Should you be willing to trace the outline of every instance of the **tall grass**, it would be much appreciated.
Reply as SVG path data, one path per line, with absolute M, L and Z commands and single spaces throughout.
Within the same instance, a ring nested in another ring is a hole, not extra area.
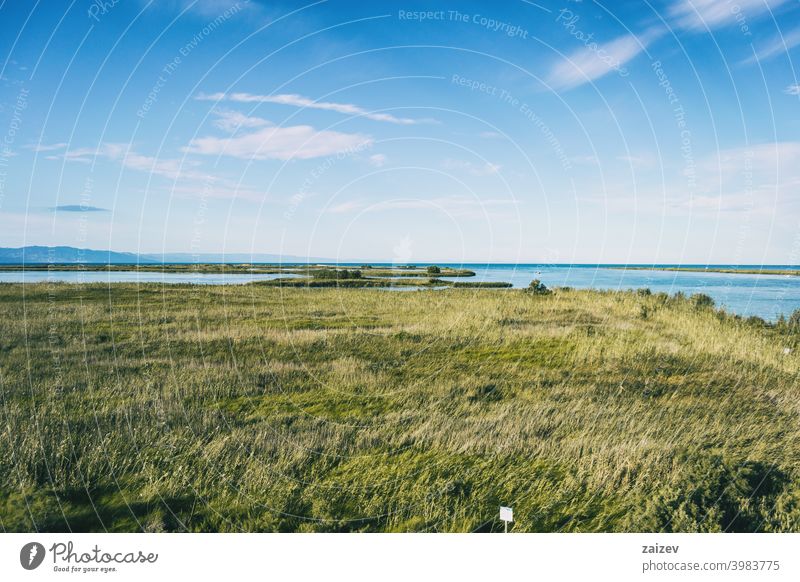
M 299 289 L 250 286 L 0 284 L 0 527 L 9 531 L 498 531 L 503 525 L 495 519 L 499 504 L 513 505 L 518 531 L 798 531 L 800 515 L 797 359 L 794 335 L 723 314 L 695 301 L 643 294 L 559 290 L 546 296 L 517 291 L 455 289 L 398 293 L 369 289 Z

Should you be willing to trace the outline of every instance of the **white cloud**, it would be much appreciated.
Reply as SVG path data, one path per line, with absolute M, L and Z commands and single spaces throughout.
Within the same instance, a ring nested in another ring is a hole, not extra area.
M 370 164 L 376 167 L 381 167 L 385 165 L 387 158 L 384 154 L 374 154 L 369 157 Z
M 462 214 L 467 212 L 471 215 L 478 215 L 484 210 L 488 208 L 507 206 L 516 206 L 518 201 L 511 199 L 488 199 L 482 200 L 470 197 L 460 196 L 448 196 L 425 199 L 421 198 L 409 199 L 399 199 L 376 202 L 372 202 L 364 200 L 352 200 L 329 207 L 326 212 L 337 214 L 352 212 L 360 210 L 376 211 L 425 209 L 436 209 L 455 214 Z
M 418 120 L 406 118 L 399 118 L 390 114 L 371 112 L 357 105 L 331 102 L 318 101 L 296 94 L 261 95 L 240 92 L 228 94 L 219 92 L 210 95 L 200 94 L 196 96 L 196 100 L 221 101 L 226 101 L 244 103 L 270 103 L 286 105 L 303 108 L 325 110 L 356 116 L 362 116 L 372 120 L 404 125 L 412 125 L 422 123 L 427 123 L 431 120 Z
M 189 153 L 208 155 L 222 155 L 251 160 L 278 159 L 276 160 L 308 159 L 359 150 L 373 143 L 372 137 L 366 135 L 345 133 L 334 131 L 319 131 L 308 125 L 285 127 L 269 126 L 247 134 L 221 138 L 211 136 L 193 139 L 183 150 Z
M 453 159 L 447 158 L 442 164 L 443 168 L 449 171 L 465 171 L 474 176 L 486 176 L 498 174 L 501 168 L 500 165 L 488 162 L 477 165 L 467 161 Z
M 653 156 L 649 154 L 643 154 L 639 155 L 629 155 L 617 156 L 617 160 L 624 162 L 633 168 L 639 169 L 652 168 L 655 164 L 655 160 Z
M 669 9 L 669 14 L 679 27 L 690 30 L 698 30 L 713 29 L 735 24 L 743 18 L 754 18 L 775 8 L 787 2 L 787 0 L 738 0 L 734 2 L 726 0 L 677 0 Z
M 234 183 L 228 180 L 217 180 L 212 182 L 177 184 L 165 192 L 170 195 L 175 195 L 182 198 L 195 198 L 201 196 L 205 198 L 228 199 L 241 199 L 256 202 L 262 202 L 267 196 L 266 192 L 258 190 Z
M 143 155 L 131 150 L 130 144 L 116 143 L 104 143 L 96 148 L 79 148 L 65 151 L 60 154 L 47 156 L 47 158 L 72 162 L 91 163 L 99 158 L 118 162 L 126 168 L 146 174 L 160 176 L 173 181 L 167 193 L 185 197 L 201 195 L 212 198 L 235 198 L 259 201 L 264 199 L 265 193 L 235 181 L 203 172 L 199 170 L 201 163 L 195 160 L 168 158 L 159 158 Z
M 163 159 L 139 154 L 128 150 L 120 159 L 125 167 L 147 173 L 158 175 L 169 179 L 176 180 L 179 178 L 187 178 L 202 179 L 206 178 L 205 174 L 199 173 L 188 168 L 194 167 L 200 165 L 195 162 L 177 159 Z
M 784 91 L 785 93 L 791 95 L 800 96 L 800 84 L 792 84 L 788 86 L 787 86 L 785 90 Z
M 36 152 L 48 152 L 61 150 L 67 147 L 68 143 L 62 142 L 60 143 L 50 144 L 46 144 L 38 143 L 33 145 L 27 146 L 27 148 Z
M 335 205 L 328 208 L 328 212 L 334 214 L 339 214 L 346 213 L 358 210 L 364 206 L 362 203 L 355 201 L 349 201 Z
M 558 62 L 553 66 L 547 78 L 549 85 L 559 89 L 569 89 L 595 80 L 611 72 L 615 72 L 621 76 L 627 76 L 628 72 L 624 65 L 639 54 L 654 40 L 664 32 L 659 29 L 651 29 L 640 35 L 624 35 L 602 45 L 591 43 Z
M 673 207 L 683 209 L 694 212 L 755 212 L 766 209 L 769 207 L 757 206 L 753 194 L 736 193 L 738 194 L 716 195 L 697 195 L 690 199 L 679 202 L 673 204 Z
M 240 112 L 223 109 L 213 111 L 217 118 L 214 122 L 214 125 L 226 132 L 233 133 L 242 128 L 253 128 L 266 126 L 272 124 L 268 120 L 257 117 L 249 117 Z
M 784 172 L 800 173 L 800 142 L 775 142 L 722 150 L 703 164 L 704 168 L 711 171 L 719 169 L 722 174 L 723 178 L 742 174 L 748 168 L 754 172 L 769 173 L 777 175 Z
M 693 198 L 680 201 L 676 205 L 697 210 L 743 211 L 765 213 L 775 212 L 779 206 L 796 203 L 798 199 L 797 192 L 800 185 L 800 142 L 774 142 L 722 150 L 698 163 L 698 182 L 697 193 Z
M 685 179 L 676 172 L 667 172 L 667 183 L 654 183 L 645 181 L 610 184 L 600 193 L 579 196 L 580 203 L 599 205 L 610 211 L 629 212 L 634 209 L 638 216 L 651 215 L 661 217 L 666 215 L 683 216 L 698 214 L 715 216 L 721 213 L 739 213 L 762 217 L 788 218 L 795 215 L 800 199 L 800 142 L 778 142 L 726 149 L 697 159 L 695 186 L 690 190 Z
M 202 18 L 210 19 L 223 17 L 226 13 L 231 16 L 245 10 L 252 10 L 258 8 L 258 3 L 245 0 L 161 0 L 157 3 L 150 0 L 139 0 L 144 8 L 153 9 L 163 9 L 177 12 L 188 11 Z
M 800 28 L 797 28 L 784 35 L 774 37 L 767 43 L 761 45 L 757 48 L 754 48 L 754 54 L 742 62 L 742 64 L 752 64 L 760 61 L 764 61 L 783 54 L 787 54 L 789 50 L 800 44 Z
M 69 150 L 57 155 L 48 156 L 48 159 L 60 159 L 71 162 L 91 163 L 98 158 L 102 158 L 121 162 L 124 167 L 134 170 L 152 174 L 175 180 L 182 178 L 201 180 L 213 180 L 212 176 L 193 170 L 200 164 L 197 162 L 179 159 L 163 158 L 142 155 L 132 150 L 130 144 L 107 142 L 96 148 L 80 148 Z

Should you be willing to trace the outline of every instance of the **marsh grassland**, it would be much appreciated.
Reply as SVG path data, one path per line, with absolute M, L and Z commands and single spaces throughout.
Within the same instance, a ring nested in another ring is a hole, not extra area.
M 9 531 L 502 531 L 496 516 L 500 503 L 514 506 L 514 531 L 800 531 L 800 394 L 797 381 L 799 365 L 792 328 L 736 319 L 695 301 L 646 294 L 563 290 L 539 295 L 518 290 L 458 289 L 396 293 L 373 289 L 230 286 L 0 284 L 0 528 Z

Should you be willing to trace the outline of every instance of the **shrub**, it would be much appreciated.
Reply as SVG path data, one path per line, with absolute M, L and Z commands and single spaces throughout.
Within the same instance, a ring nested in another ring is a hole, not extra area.
M 550 293 L 550 290 L 538 279 L 534 279 L 529 285 L 526 291 L 532 294 L 541 295 L 545 295 Z
M 651 289 L 647 288 L 639 288 L 641 289 L 637 289 L 637 294 L 640 296 L 648 296 L 652 295 Z
M 798 512 L 795 504 L 789 503 L 779 512 L 775 510 L 776 500 L 786 501 L 791 482 L 788 476 L 771 464 L 757 461 L 737 461 L 714 454 L 691 454 L 686 453 L 679 459 L 680 475 L 678 480 L 661 486 L 657 491 L 648 495 L 641 510 L 630 519 L 629 528 L 636 530 L 675 532 L 743 532 L 772 531 L 781 528 L 781 520 L 788 522 L 790 528 L 796 523 Z
M 321 269 L 312 272 L 313 277 L 317 279 L 360 279 L 362 275 L 361 271 L 356 269 L 351 270 L 345 269 Z
M 701 293 L 691 295 L 690 299 L 693 305 L 697 309 L 710 309 L 714 308 L 715 304 L 714 300 L 709 296 L 705 294 Z
M 432 265 L 427 267 L 427 273 L 432 274 L 439 274 L 441 273 L 441 269 L 437 266 L 436 265 Z
M 786 323 L 788 326 L 790 331 L 795 332 L 800 332 L 800 309 L 795 309 L 789 317 Z

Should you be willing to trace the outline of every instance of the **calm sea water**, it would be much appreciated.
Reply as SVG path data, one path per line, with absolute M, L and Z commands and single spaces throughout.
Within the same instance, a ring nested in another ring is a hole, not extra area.
M 686 294 L 704 293 L 712 297 L 718 305 L 743 316 L 755 315 L 772 321 L 782 314 L 787 316 L 796 309 L 800 309 L 800 276 L 734 274 L 703 272 L 682 272 L 651 270 L 631 270 L 596 266 L 473 264 L 454 264 L 449 266 L 474 270 L 477 276 L 467 280 L 476 281 L 497 281 L 510 282 L 516 287 L 526 287 L 532 279 L 539 278 L 547 287 L 564 286 L 610 290 L 622 290 L 648 287 L 653 291 L 673 294 L 680 291 Z M 267 274 L 214 274 L 137 272 L 115 271 L 108 272 L 90 271 L 54 271 L 0 272 L 0 282 L 32 283 L 46 281 L 60 281 L 76 283 L 107 283 L 118 282 L 151 283 L 237 284 L 297 275 Z M 795 269 L 781 266 L 772 268 Z
M 121 271 L 31 271 L 26 272 L 16 271 L 0 271 L 0 283 L 26 283 L 49 282 L 84 283 L 114 283 L 118 282 L 135 283 L 198 284 L 216 285 L 225 284 L 244 284 L 256 281 L 270 280 L 285 277 L 298 277 L 292 274 L 262 274 L 188 273 L 172 273 Z

